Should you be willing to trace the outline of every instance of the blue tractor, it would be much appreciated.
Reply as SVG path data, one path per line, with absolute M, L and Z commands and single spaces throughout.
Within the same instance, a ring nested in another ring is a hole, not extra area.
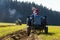
M 40 17 L 39 15 L 30 15 L 32 16 L 28 16 L 27 19 L 27 35 L 29 36 L 31 32 L 31 30 L 34 30 L 35 33 L 35 30 L 44 30 L 44 31 L 47 35 L 48 31 L 48 27 L 46 26 L 47 24 L 47 17 L 45 16 Z

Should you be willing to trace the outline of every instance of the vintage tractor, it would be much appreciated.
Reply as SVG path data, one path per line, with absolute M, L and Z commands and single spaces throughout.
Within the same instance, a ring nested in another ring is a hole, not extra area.
M 21 20 L 19 19 L 17 20 L 16 21 L 16 25 L 22 25 Z
M 27 35 L 29 36 L 31 32 L 32 29 L 35 33 L 36 30 L 44 30 L 44 31 L 47 35 L 48 31 L 48 27 L 46 26 L 47 24 L 46 20 L 46 16 L 42 17 L 38 16 L 40 15 L 36 15 L 34 16 L 33 14 L 32 16 L 28 16 L 27 19 Z M 45 21 L 45 22 L 44 23 L 44 21 Z

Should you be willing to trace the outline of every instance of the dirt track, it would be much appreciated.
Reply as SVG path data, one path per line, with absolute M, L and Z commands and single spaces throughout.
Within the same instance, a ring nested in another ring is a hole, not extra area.
M 15 33 L 9 35 L 1 39 L 2 40 L 42 40 L 40 39 L 39 39 L 37 35 L 33 33 L 30 34 L 30 36 L 27 36 L 26 31 L 21 31 L 23 30 L 19 31 Z

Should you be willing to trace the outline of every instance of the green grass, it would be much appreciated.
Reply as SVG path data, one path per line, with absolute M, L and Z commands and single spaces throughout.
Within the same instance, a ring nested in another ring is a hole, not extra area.
M 7 36 L 5 35 L 10 34 L 22 29 L 26 27 L 26 25 L 24 24 L 20 25 L 22 26 L 18 25 L 8 26 L 7 25 L 8 24 L 5 24 L 3 22 L 2 25 L 1 24 L 0 22 L 0 24 L 2 26 L 4 24 L 4 26 L 7 26 L 7 27 L 3 27 L 0 27 L 0 37 Z
M 38 34 L 39 39 L 46 40 L 60 40 L 60 26 L 48 26 L 48 32 L 50 33 L 46 34 L 42 33 L 39 35 Z M 25 28 L 26 26 L 26 24 L 22 24 L 21 26 L 19 25 L 14 25 L 14 23 L 12 23 L 12 26 L 8 26 L 7 25 L 11 25 L 11 23 L 0 23 L 0 26 L 5 25 L 3 26 L 7 26 L 7 27 L 0 27 L 0 37 L 7 36 L 5 35 L 10 34 L 17 31 Z
M 46 34 L 43 34 L 43 33 L 39 35 L 40 38 L 41 36 L 42 40 L 60 40 L 60 26 L 48 26 L 48 32 L 50 33 Z

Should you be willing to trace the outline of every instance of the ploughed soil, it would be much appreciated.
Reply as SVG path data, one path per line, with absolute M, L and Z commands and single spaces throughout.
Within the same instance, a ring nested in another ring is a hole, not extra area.
M 15 33 L 10 34 L 0 39 L 1 40 L 41 40 L 43 39 L 39 39 L 38 35 L 37 35 L 33 33 L 30 34 L 30 36 L 27 36 L 27 34 L 25 30 L 21 30 Z

